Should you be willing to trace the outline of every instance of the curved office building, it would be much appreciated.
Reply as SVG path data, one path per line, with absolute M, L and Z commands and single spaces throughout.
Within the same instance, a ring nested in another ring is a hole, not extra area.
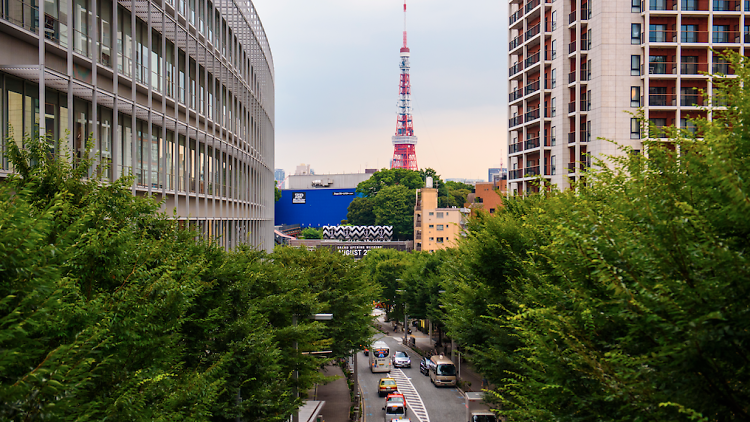
M 227 248 L 246 243 L 269 251 L 273 246 L 274 188 L 274 68 L 269 45 L 253 4 L 247 0 L 0 0 L 0 111 L 3 150 L 7 138 L 20 143 L 23 133 L 45 133 L 58 139 L 66 139 L 73 159 L 84 154 L 87 138 L 92 138 L 97 165 L 106 181 L 132 173 L 135 177 L 133 193 L 166 199 L 165 211 L 171 215 L 174 209 L 181 223 L 199 229 L 205 236 L 218 239 Z M 6 159 L 0 165 L 0 177 L 12 171 Z

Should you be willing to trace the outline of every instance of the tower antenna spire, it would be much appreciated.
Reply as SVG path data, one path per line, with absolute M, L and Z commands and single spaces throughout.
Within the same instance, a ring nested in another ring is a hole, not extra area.
M 406 4 L 406 0 L 404 0 L 404 22 L 403 41 L 403 47 L 408 49 L 407 44 L 407 31 L 406 16 L 407 8 Z
M 390 167 L 393 169 L 402 168 L 400 169 L 418 170 L 415 148 L 417 142 L 417 138 L 414 134 L 410 101 L 411 90 L 410 83 L 410 62 L 409 64 L 410 52 L 407 43 L 406 12 L 406 0 L 404 0 L 404 20 L 403 45 L 400 51 L 400 76 L 398 109 L 396 134 L 392 137 L 392 142 L 394 146 L 394 152 Z

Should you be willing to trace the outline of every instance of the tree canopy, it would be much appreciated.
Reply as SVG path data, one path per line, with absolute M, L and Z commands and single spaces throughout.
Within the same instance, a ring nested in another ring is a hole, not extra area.
M 378 288 L 360 277 L 357 262 L 326 250 L 312 251 L 280 248 L 270 255 L 244 247 L 229 252 L 209 242 L 197 241 L 198 233 L 180 228 L 175 221 L 158 212 L 159 202 L 130 194 L 132 179 L 126 177 L 109 184 L 87 177 L 94 161 L 85 158 L 73 164 L 47 140 L 25 137 L 22 150 L 10 140 L 9 157 L 17 174 L 0 187 L 0 351 L 0 420 L 228 421 L 241 420 L 285 421 L 302 402 L 291 394 L 295 385 L 301 391 L 326 380 L 317 370 L 326 359 L 347 356 L 370 337 L 369 308 Z M 305 316 L 320 312 L 335 313 L 332 322 L 314 322 Z M 334 355 L 324 358 L 301 353 L 319 350 L 332 350 Z M 297 382 L 291 374 L 299 370 Z
M 573 190 L 509 198 L 495 216 L 481 214 L 470 222 L 467 238 L 435 264 L 417 253 L 400 272 L 375 280 L 385 287 L 398 277 L 408 307 L 427 314 L 433 307 L 429 292 L 439 287 L 446 292 L 437 296 L 446 314 L 432 316 L 442 320 L 451 336 L 464 346 L 468 357 L 494 386 L 489 395 L 497 412 L 512 421 L 740 421 L 750 419 L 750 295 L 750 219 L 750 195 L 746 181 L 750 179 L 750 75 L 747 59 L 731 52 L 727 57 L 737 77 L 714 76 L 712 104 L 722 105 L 709 110 L 713 119 L 693 118 L 697 130 L 667 129 L 668 141 L 643 139 L 645 155 L 624 147 L 617 156 L 599 162 Z

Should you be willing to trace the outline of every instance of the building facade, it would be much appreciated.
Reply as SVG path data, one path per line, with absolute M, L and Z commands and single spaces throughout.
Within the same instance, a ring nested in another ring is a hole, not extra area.
M 0 138 L 22 143 L 23 134 L 43 133 L 62 142 L 74 161 L 85 154 L 87 139 L 91 139 L 96 166 L 90 170 L 109 182 L 129 173 L 134 176 L 133 193 L 165 199 L 164 211 L 202 232 L 207 237 L 218 239 L 227 249 L 239 244 L 250 244 L 266 250 L 273 248 L 274 180 L 274 69 L 270 48 L 257 13 L 250 1 L 216 0 L 1 0 L 0 19 Z M 14 170 L 5 159 L 0 165 L 0 178 Z
M 414 250 L 432 252 L 439 249 L 443 249 L 456 246 L 458 240 L 465 228 L 465 223 L 469 210 L 465 208 L 438 208 L 438 189 L 432 187 L 432 180 L 428 176 L 426 187 L 417 190 L 417 199 L 414 211 Z
M 733 71 L 715 51 L 733 50 L 745 55 L 745 40 L 750 32 L 750 2 L 729 0 L 634 0 L 627 2 L 581 0 L 510 0 L 509 5 L 509 192 L 537 192 L 539 176 L 563 190 L 583 177 L 582 171 L 592 165 L 591 157 L 622 154 L 610 140 L 641 153 L 643 131 L 633 114 L 642 106 L 646 120 L 658 127 L 675 126 L 693 130 L 689 118 L 706 116 L 700 91 L 712 92 L 711 82 L 705 72 L 731 75 Z
M 489 183 L 484 182 L 475 184 L 474 192 L 467 195 L 467 202 L 464 206 L 471 210 L 472 214 L 476 214 L 477 210 L 483 210 L 492 215 L 503 206 L 502 199 L 507 193 L 507 180 L 502 179 Z

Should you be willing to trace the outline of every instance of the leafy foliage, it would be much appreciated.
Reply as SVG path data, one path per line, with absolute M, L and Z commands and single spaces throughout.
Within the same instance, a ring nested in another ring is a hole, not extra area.
M 130 194 L 131 178 L 123 178 L 109 185 L 89 176 L 92 163 L 88 154 L 72 163 L 64 153 L 55 152 L 50 140 L 25 137 L 22 149 L 9 141 L 9 157 L 17 173 L 0 187 L 0 351 L 0 420 L 226 421 L 243 420 L 285 421 L 302 402 L 293 395 L 295 368 L 300 373 L 295 385 L 303 392 L 315 382 L 326 382 L 317 370 L 323 359 L 301 353 L 334 346 L 332 358 L 346 356 L 369 335 L 368 314 L 361 311 L 371 304 L 376 289 L 358 276 L 356 263 L 329 252 L 279 251 L 270 256 L 244 247 L 228 252 L 209 242 L 196 242 L 197 234 L 180 228 L 165 215 L 158 213 L 159 202 Z M 334 312 L 332 322 L 313 322 L 305 316 L 317 312 Z

